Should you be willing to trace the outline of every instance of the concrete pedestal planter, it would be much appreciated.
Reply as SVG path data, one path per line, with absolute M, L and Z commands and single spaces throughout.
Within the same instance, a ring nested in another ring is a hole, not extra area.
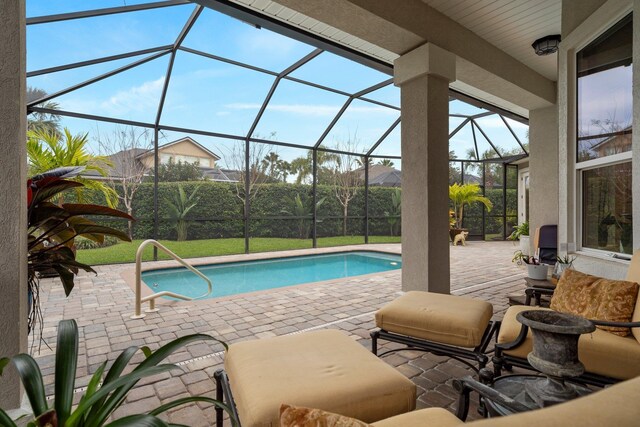
M 521 251 L 523 255 L 531 255 L 530 252 L 530 238 L 531 237 L 523 235 L 519 237 L 520 251 Z
M 527 264 L 528 273 L 528 277 L 535 280 L 546 280 L 548 271 L 548 265 L 544 264 L 537 265 L 533 264 Z

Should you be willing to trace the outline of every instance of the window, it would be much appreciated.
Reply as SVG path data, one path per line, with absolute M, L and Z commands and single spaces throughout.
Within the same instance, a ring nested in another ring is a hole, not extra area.
M 627 254 L 632 254 L 632 188 L 631 184 L 632 160 L 631 152 L 632 128 L 632 16 L 629 15 L 577 53 L 577 133 L 576 168 L 581 189 L 581 247 Z

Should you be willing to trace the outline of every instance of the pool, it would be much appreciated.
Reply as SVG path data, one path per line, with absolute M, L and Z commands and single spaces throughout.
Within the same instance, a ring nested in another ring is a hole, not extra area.
M 196 266 L 197 269 L 210 278 L 213 284 L 213 291 L 209 298 L 232 295 L 322 281 L 401 269 L 401 255 L 369 251 L 356 251 L 327 254 L 299 256 Z M 201 296 L 206 290 L 206 283 L 198 276 L 184 268 L 178 268 L 149 270 L 142 273 L 142 280 L 153 292 L 170 291 L 191 297 Z

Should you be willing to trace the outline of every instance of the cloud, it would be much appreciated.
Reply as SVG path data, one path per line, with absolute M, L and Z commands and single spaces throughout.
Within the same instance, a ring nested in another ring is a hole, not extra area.
M 281 57 L 286 57 L 298 46 L 298 42 L 290 38 L 281 36 L 266 30 L 261 30 L 259 31 L 248 31 L 244 32 L 239 36 L 238 45 L 241 49 L 251 53 L 261 53 L 267 55 L 275 55 Z
M 304 116 L 334 116 L 339 112 L 342 107 L 341 105 L 311 104 L 267 104 L 267 110 L 289 113 Z M 347 109 L 347 112 L 374 114 L 397 114 L 397 111 L 380 106 L 365 106 L 355 107 L 353 106 Z M 258 110 L 262 105 L 258 103 L 234 103 L 225 105 L 225 108 L 240 110 Z
M 134 111 L 138 112 L 145 111 L 151 108 L 157 108 L 159 97 L 165 81 L 164 76 L 155 80 L 144 82 L 143 84 L 118 92 L 107 100 L 100 103 L 100 108 L 105 111 L 115 114 L 122 115 Z

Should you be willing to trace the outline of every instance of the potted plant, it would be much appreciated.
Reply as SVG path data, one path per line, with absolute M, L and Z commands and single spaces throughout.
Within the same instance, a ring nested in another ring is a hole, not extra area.
M 518 225 L 513 227 L 514 229 L 510 236 L 506 239 L 514 241 L 519 240 L 520 244 L 520 251 L 525 254 L 529 254 L 530 252 L 529 221 L 525 221 Z
M 528 272 L 528 277 L 535 280 L 546 280 L 548 271 L 548 265 L 539 263 L 541 262 L 538 259 L 531 255 L 526 254 L 519 250 L 514 253 L 512 261 L 519 265 L 526 264 Z
M 86 218 L 85 215 L 100 216 L 133 220 L 131 216 L 123 212 L 100 205 L 71 203 L 60 203 L 62 193 L 83 187 L 82 183 L 65 179 L 74 177 L 84 169 L 83 167 L 59 168 L 31 178 L 27 183 L 28 225 L 28 295 L 29 307 L 28 329 L 32 330 L 39 315 L 39 277 L 44 274 L 48 276 L 58 277 L 61 281 L 67 297 L 74 286 L 74 279 L 80 270 L 96 273 L 91 267 L 76 261 L 75 238 L 81 236 L 100 244 L 104 243 L 105 237 L 110 236 L 126 241 L 130 241 L 127 234 L 119 230 L 98 224 Z
M 574 256 L 567 255 L 561 256 L 557 256 L 556 261 L 552 275 L 553 279 L 558 279 L 561 277 L 563 272 L 567 269 L 572 268 L 574 260 L 575 262 L 576 257 Z
M 115 410 L 121 406 L 127 395 L 141 379 L 169 371 L 181 370 L 176 364 L 160 363 L 176 350 L 195 341 L 212 340 L 219 342 L 227 349 L 225 343 L 205 334 L 188 335 L 174 340 L 152 352 L 149 348 L 132 346 L 123 351 L 107 370 L 107 361 L 101 364 L 93 375 L 79 401 L 74 400 L 74 389 L 79 349 L 78 328 L 75 320 L 63 320 L 59 323 L 56 351 L 54 400 L 51 408 L 47 399 L 41 371 L 33 358 L 26 354 L 19 354 L 11 358 L 0 358 L 0 376 L 5 367 L 12 361 L 20 377 L 33 413 L 33 419 L 26 425 L 36 427 L 68 427 L 91 426 L 100 427 L 107 424 L 115 426 L 170 426 L 157 416 L 180 405 L 196 402 L 208 403 L 222 408 L 229 413 L 232 425 L 238 425 L 232 413 L 226 405 L 219 401 L 208 397 L 200 396 L 183 397 L 161 405 L 142 414 L 128 415 L 114 422 L 110 418 Z M 16 423 L 0 408 L 0 426 L 17 427 Z M 139 350 L 144 354 L 145 359 L 133 369 L 127 369 L 131 360 Z
M 450 227 L 450 236 L 452 240 L 461 232 L 467 230 L 463 228 L 463 219 L 464 209 L 466 205 L 470 205 L 477 202 L 482 203 L 490 213 L 493 206 L 491 201 L 486 197 L 481 195 L 481 187 L 477 184 L 459 184 L 455 183 L 449 186 L 449 198 L 452 203 L 452 207 L 454 223 L 453 227 Z

